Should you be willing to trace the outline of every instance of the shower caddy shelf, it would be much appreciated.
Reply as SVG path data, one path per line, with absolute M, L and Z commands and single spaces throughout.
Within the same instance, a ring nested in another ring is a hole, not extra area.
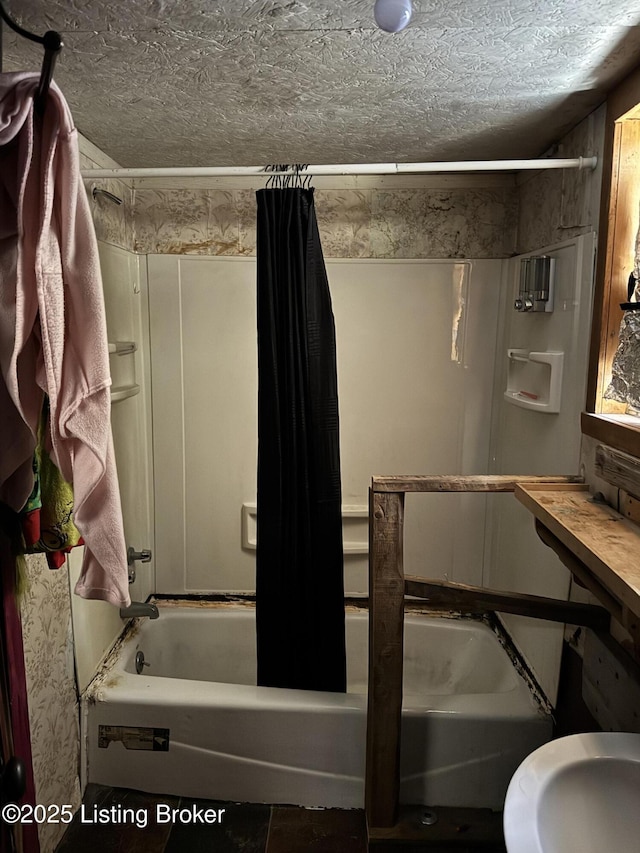
M 507 376 L 507 388 L 504 393 L 504 398 L 508 403 L 530 410 L 553 414 L 560 412 L 564 353 L 559 351 L 530 351 L 526 349 L 509 348 L 507 352 L 508 363 Z
M 140 386 L 134 382 L 130 384 L 113 387 L 111 390 L 111 402 L 113 403 L 121 401 L 140 394 Z M 137 352 L 137 344 L 133 341 L 108 341 L 108 350 L 110 355 L 114 354 L 120 356 L 129 355 Z
M 257 504 L 252 502 L 242 504 L 242 548 L 249 550 L 257 550 Z M 342 505 L 341 512 L 342 518 L 367 519 L 369 514 L 369 509 L 367 505 Z M 368 554 L 368 541 L 343 540 L 343 554 Z

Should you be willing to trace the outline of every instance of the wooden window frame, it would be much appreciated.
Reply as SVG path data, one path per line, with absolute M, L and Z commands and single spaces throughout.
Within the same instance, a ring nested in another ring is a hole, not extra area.
M 586 405 L 582 418 L 582 433 L 640 458 L 640 418 L 626 414 L 625 404 L 603 399 L 611 377 L 611 367 L 618 343 L 620 324 L 623 314 L 618 304 L 627 300 L 627 281 L 634 264 L 635 239 L 639 224 L 638 215 L 640 208 L 640 67 L 627 77 L 607 97 L 605 143 L 603 155 L 603 176 L 593 317 Z

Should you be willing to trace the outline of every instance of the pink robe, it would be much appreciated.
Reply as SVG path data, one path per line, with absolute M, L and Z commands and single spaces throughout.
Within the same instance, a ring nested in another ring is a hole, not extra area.
M 95 233 L 79 171 L 77 135 L 66 101 L 55 84 L 51 85 L 46 113 L 42 119 L 34 114 L 33 97 L 40 75 L 20 72 L 0 74 L 0 499 L 18 512 L 24 506 L 33 486 L 32 461 L 44 391 L 50 399 L 52 458 L 74 490 L 74 520 L 86 543 L 82 571 L 74 592 L 85 598 L 105 600 L 121 607 L 130 604 L 124 531 L 110 425 L 110 373 L 103 293 Z

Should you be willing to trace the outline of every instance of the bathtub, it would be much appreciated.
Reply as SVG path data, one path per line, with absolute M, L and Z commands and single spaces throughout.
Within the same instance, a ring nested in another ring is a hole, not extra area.
M 350 808 L 364 806 L 368 621 L 366 609 L 347 608 L 348 693 L 342 694 L 255 686 L 255 608 L 246 604 L 201 602 L 189 604 L 159 603 L 159 620 L 140 620 L 118 645 L 81 699 L 86 781 L 159 793 L 220 800 Z M 510 778 L 526 755 L 551 738 L 552 722 L 490 627 L 481 621 L 407 613 L 405 625 L 405 655 L 401 766 L 401 799 L 404 803 L 501 809 Z M 145 654 L 141 674 L 136 672 L 136 653 Z

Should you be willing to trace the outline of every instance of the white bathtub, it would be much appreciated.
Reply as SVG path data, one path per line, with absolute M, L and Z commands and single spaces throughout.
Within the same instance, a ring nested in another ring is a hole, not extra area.
M 87 781 L 160 793 L 212 799 L 350 808 L 363 806 L 366 721 L 367 651 L 367 612 L 350 607 L 347 616 L 348 692 L 344 694 L 255 687 L 255 610 L 250 605 L 210 604 L 160 605 L 160 620 L 142 620 L 116 651 L 82 698 Z M 477 621 L 416 614 L 406 616 L 401 801 L 415 804 L 502 808 L 509 780 L 523 758 L 551 737 L 551 718 L 541 708 L 490 627 Z M 148 665 L 136 674 L 135 655 L 142 650 Z

